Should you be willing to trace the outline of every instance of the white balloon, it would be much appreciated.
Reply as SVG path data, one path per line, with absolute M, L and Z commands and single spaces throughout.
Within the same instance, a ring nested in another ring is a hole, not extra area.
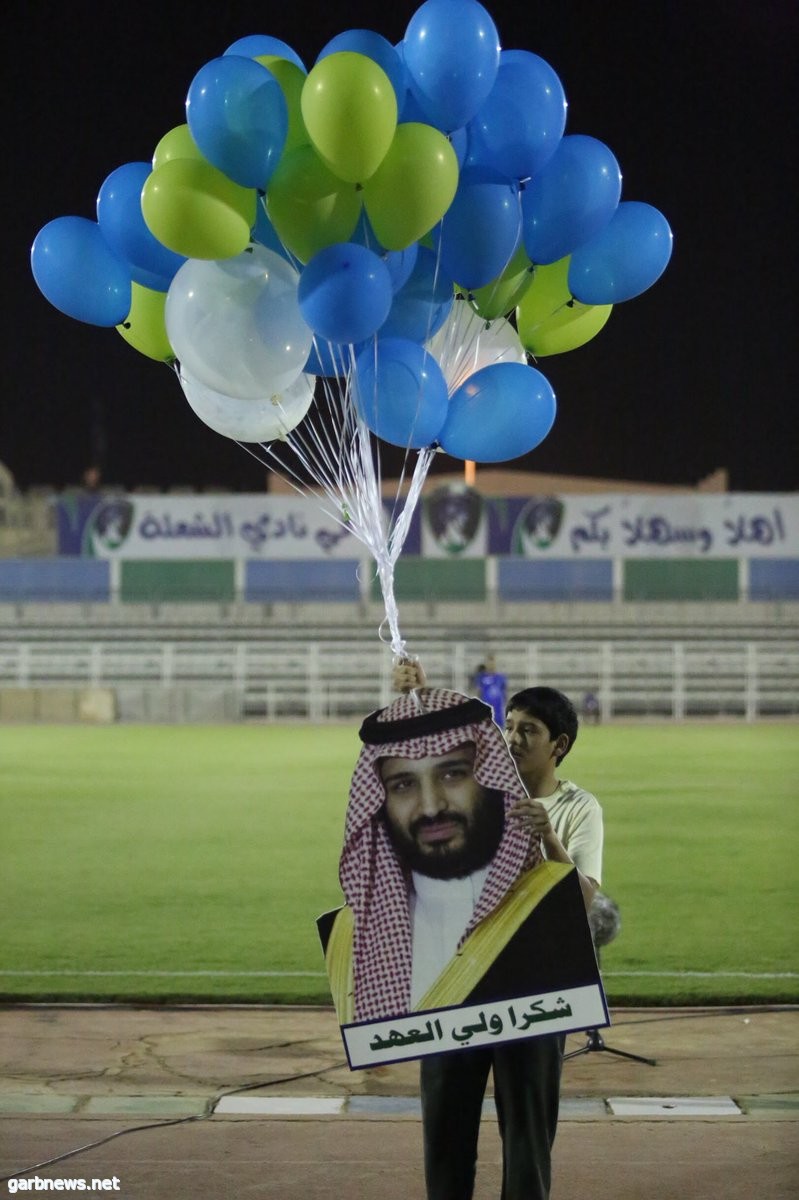
M 427 347 L 439 363 L 447 383 L 450 396 L 475 372 L 487 366 L 503 362 L 527 363 L 527 352 L 520 342 L 517 332 L 511 323 L 504 318 L 488 323 L 465 301 L 457 300 L 453 306 L 447 320 L 428 343 Z
M 264 442 L 285 438 L 300 422 L 308 412 L 314 397 L 315 376 L 302 374 L 280 394 L 267 395 L 255 400 L 228 396 L 212 390 L 189 375 L 181 365 L 179 378 L 190 407 L 201 420 L 217 433 L 240 442 Z
M 234 258 L 216 261 L 190 259 L 177 271 L 167 294 L 165 317 L 169 340 L 179 361 L 192 378 L 224 396 L 257 400 L 268 394 L 280 393 L 298 378 L 311 350 L 312 333 L 301 315 L 297 298 L 298 272 L 278 254 L 256 243 Z

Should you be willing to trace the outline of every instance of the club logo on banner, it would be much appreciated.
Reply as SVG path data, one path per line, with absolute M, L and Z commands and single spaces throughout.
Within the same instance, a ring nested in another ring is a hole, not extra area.
M 448 484 L 439 487 L 424 500 L 423 513 L 422 554 L 427 557 L 483 557 L 487 552 L 487 527 L 484 501 L 480 493 L 464 484 Z
M 560 531 L 565 512 L 565 504 L 556 497 L 533 497 L 523 509 L 517 521 L 513 535 L 513 551 L 526 556 L 538 550 L 547 550 L 555 541 Z
M 105 557 L 122 551 L 133 527 L 134 515 L 134 503 L 122 497 L 100 503 L 91 513 L 84 528 L 83 539 L 83 554 L 92 557 Z

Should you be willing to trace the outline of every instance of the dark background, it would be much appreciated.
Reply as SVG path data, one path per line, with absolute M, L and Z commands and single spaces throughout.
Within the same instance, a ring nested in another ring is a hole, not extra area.
M 793 282 L 796 271 L 796 102 L 791 85 L 795 70 L 799 6 L 785 0 L 569 0 L 487 3 L 505 48 L 527 48 L 545 57 L 561 78 L 570 105 L 567 132 L 588 133 L 607 143 L 622 165 L 625 198 L 647 201 L 664 212 L 675 234 L 674 254 L 665 274 L 645 295 L 616 307 L 608 325 L 589 346 L 539 363 L 555 388 L 560 408 L 554 429 L 539 449 L 512 464 L 533 470 L 692 485 L 717 467 L 727 467 L 732 490 L 792 490 L 798 486 L 796 343 Z M 36 3 L 15 1 L 5 7 L 5 288 L 0 456 L 21 486 L 75 484 L 89 463 L 100 462 L 106 483 L 264 488 L 264 470 L 246 452 L 205 428 L 190 410 L 170 369 L 138 355 L 114 330 L 90 327 L 60 314 L 38 293 L 29 268 L 29 247 L 41 226 L 61 214 L 95 217 L 95 196 L 106 175 L 124 162 L 149 159 L 162 134 L 185 119 L 184 98 L 195 72 L 240 36 L 265 32 L 289 42 L 310 66 L 328 39 L 347 28 L 373 28 L 393 42 L 401 40 L 414 3 L 320 5 L 314 0 L 274 6 L 229 0 L 218 3 Z M 457 464 L 441 455 L 436 468 L 452 470 Z

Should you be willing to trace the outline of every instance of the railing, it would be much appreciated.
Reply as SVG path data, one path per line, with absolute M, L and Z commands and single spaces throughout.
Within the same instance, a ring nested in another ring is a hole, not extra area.
M 56 689 L 108 689 L 114 692 L 119 719 L 222 719 L 299 717 L 317 721 L 357 717 L 391 700 L 391 655 L 377 640 L 289 642 L 263 640 L 109 641 L 31 641 L 0 645 L 0 688 L 3 714 L 13 719 L 14 695 Z M 602 719 L 648 716 L 679 719 L 723 714 L 751 720 L 764 716 L 799 714 L 799 646 L 798 642 L 644 641 L 525 641 L 510 639 L 491 643 L 499 663 L 506 668 L 510 693 L 537 682 L 560 688 L 580 706 L 588 692 L 598 697 Z M 484 654 L 484 642 L 428 640 L 420 650 L 430 682 L 468 692 L 469 675 Z

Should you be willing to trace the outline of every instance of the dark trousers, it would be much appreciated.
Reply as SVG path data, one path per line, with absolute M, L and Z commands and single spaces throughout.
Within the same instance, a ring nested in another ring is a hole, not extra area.
M 421 1091 L 424 1143 L 425 1174 L 428 1200 L 471 1200 L 474 1190 L 480 1117 L 489 1072 L 493 1067 L 495 1100 L 503 1149 L 503 1178 L 501 1200 L 549 1200 L 551 1176 L 551 1148 L 556 1134 L 564 1037 L 551 1035 L 514 1043 L 424 1058 L 421 1062 Z

